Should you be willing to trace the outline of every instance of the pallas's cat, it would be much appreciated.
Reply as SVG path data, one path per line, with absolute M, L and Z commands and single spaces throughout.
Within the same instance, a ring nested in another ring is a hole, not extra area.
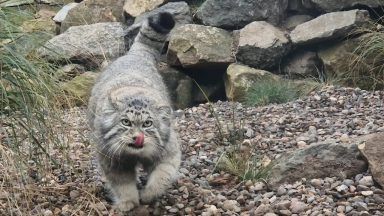
M 99 164 L 107 180 L 114 199 L 115 208 L 123 212 L 131 210 L 141 202 L 146 203 L 163 194 L 166 189 L 170 186 L 177 176 L 177 172 L 180 164 L 181 153 L 178 139 L 172 125 L 172 110 L 167 90 L 162 78 L 157 69 L 158 58 L 168 34 L 175 24 L 174 20 L 171 14 L 163 12 L 148 18 L 141 28 L 130 49 L 126 54 L 110 64 L 102 73 L 93 88 L 89 103 L 88 118 L 95 140 Z M 140 164 L 148 174 L 147 184 L 140 190 L 137 186 L 136 167 Z

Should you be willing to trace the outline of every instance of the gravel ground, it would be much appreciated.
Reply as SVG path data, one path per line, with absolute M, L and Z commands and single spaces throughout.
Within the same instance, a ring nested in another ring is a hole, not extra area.
M 254 108 L 247 108 L 238 103 L 218 102 L 213 105 L 215 116 L 211 115 L 208 104 L 176 112 L 178 117 L 176 122 L 183 148 L 183 161 L 180 170 L 181 177 L 167 193 L 167 194 L 153 204 L 137 208 L 131 215 L 302 215 L 384 215 L 384 191 L 374 184 L 369 172 L 362 173 L 350 179 L 342 179 L 332 176 L 322 179 L 303 179 L 298 183 L 281 185 L 276 191 L 271 191 L 263 181 L 242 181 L 234 175 L 216 169 L 217 162 L 224 152 L 232 147 L 229 134 L 233 134 L 237 130 L 245 134 L 238 142 L 247 144 L 248 148 L 257 158 L 272 161 L 287 152 L 302 148 L 315 142 L 327 140 L 338 140 L 344 142 L 355 137 L 384 130 L 384 91 L 369 92 L 357 89 L 328 87 L 305 98 L 285 104 Z M 71 173 L 56 173 L 52 176 L 61 176 L 61 182 L 46 179 L 50 187 L 55 188 L 56 194 L 50 194 L 34 201 L 37 206 L 30 214 L 57 215 L 115 215 L 105 190 L 103 178 L 99 175 L 92 157 L 92 148 L 88 140 L 88 132 L 84 117 L 84 108 L 74 108 L 64 118 L 71 126 L 71 146 L 70 155 L 74 168 Z M 216 124 L 218 118 L 224 135 L 219 135 Z

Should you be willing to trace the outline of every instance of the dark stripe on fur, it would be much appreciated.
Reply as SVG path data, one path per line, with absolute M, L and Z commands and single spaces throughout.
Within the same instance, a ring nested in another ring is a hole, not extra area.
M 147 35 L 141 31 L 140 32 L 141 36 L 142 36 L 152 41 L 159 42 L 160 43 L 164 43 L 164 41 L 163 40 L 159 40 L 151 37 Z

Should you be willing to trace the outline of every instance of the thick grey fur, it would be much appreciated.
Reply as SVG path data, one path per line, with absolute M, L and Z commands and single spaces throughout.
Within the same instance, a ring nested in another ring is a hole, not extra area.
M 144 23 L 129 52 L 112 63 L 103 71 L 93 89 L 89 103 L 88 118 L 95 140 L 99 164 L 108 182 L 113 195 L 116 209 L 122 212 L 129 211 L 141 202 L 146 203 L 150 202 L 157 197 L 161 196 L 177 177 L 181 156 L 179 141 L 172 122 L 172 111 L 167 90 L 157 68 L 158 58 L 168 33 L 174 25 L 162 22 L 165 14 L 159 14 L 151 17 Z M 136 168 L 140 163 L 149 174 L 147 183 L 143 189 L 138 189 L 136 179 Z M 136 148 L 132 145 L 137 135 L 142 132 L 144 132 L 144 148 Z M 128 126 L 122 123 L 122 119 L 128 119 L 132 125 Z M 150 127 L 144 126 L 146 121 L 153 122 Z M 163 28 L 162 24 L 167 25 Z

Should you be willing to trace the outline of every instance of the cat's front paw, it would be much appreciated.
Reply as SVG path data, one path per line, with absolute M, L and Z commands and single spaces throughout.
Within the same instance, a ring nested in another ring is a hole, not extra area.
M 141 203 L 148 204 L 154 201 L 154 200 L 157 196 L 155 192 L 154 194 L 154 191 L 149 189 L 150 188 L 146 188 L 142 190 L 141 190 L 139 194 L 140 194 L 140 199 Z
M 115 204 L 115 209 L 120 212 L 122 213 L 126 213 L 130 211 L 137 206 L 138 206 L 138 200 L 137 202 L 130 200 L 127 200 L 123 201 L 119 201 L 119 202 Z

